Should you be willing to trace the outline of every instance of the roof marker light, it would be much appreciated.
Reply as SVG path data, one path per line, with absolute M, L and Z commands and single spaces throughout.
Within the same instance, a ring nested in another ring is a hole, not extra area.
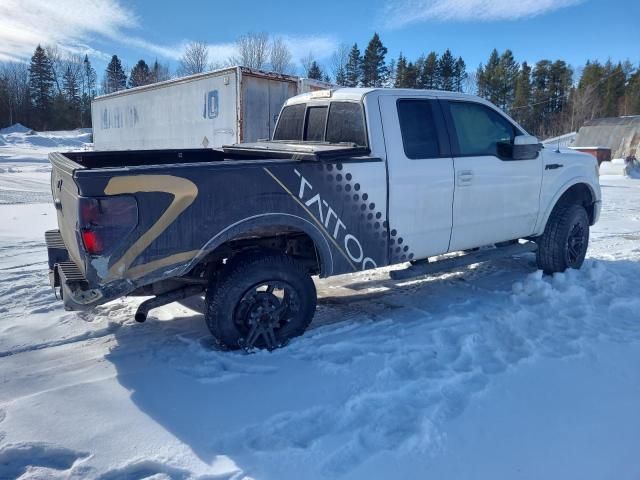
M 330 98 L 332 95 L 332 90 L 328 89 L 324 90 L 320 90 L 312 91 L 311 93 L 311 97 L 314 98 Z

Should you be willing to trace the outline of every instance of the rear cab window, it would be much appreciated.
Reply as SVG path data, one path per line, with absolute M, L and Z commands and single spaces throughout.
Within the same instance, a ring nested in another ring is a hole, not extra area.
M 358 102 L 332 101 L 328 105 L 296 104 L 284 107 L 280 115 L 273 137 L 273 141 L 306 142 L 318 142 L 335 144 L 340 143 L 347 143 L 359 146 L 367 146 L 366 129 L 362 104 Z
M 305 104 L 299 104 L 286 107 L 283 109 L 278 120 L 276 129 L 274 133 L 273 140 L 287 140 L 300 141 L 302 134 L 302 129 L 304 122 L 304 118 L 306 106 Z
M 317 106 L 313 107 L 308 107 L 306 111 L 306 116 L 303 139 L 305 141 L 322 142 L 324 139 L 328 107 L 324 106 Z

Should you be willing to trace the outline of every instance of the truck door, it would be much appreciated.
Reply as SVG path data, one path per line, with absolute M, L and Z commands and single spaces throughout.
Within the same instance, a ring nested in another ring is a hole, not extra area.
M 499 156 L 498 144 L 502 142 L 513 143 L 514 137 L 522 132 L 505 117 L 487 105 L 470 101 L 443 101 L 442 105 L 449 128 L 454 157 L 455 179 L 455 199 L 453 209 L 453 228 L 449 250 L 454 251 L 525 237 L 533 233 L 538 213 L 542 170 L 541 154 L 530 160 L 514 160 Z
M 382 117 L 387 158 L 389 185 L 389 218 L 391 233 L 390 245 L 391 261 L 418 259 L 447 252 L 451 235 L 454 186 L 454 167 L 441 108 L 437 100 L 420 97 L 385 96 L 378 98 Z M 407 257 L 403 258 L 405 247 Z

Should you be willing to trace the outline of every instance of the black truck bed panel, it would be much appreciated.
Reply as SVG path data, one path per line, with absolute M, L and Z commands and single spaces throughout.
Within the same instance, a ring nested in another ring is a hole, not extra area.
M 131 288 L 185 273 L 202 257 L 226 241 L 256 229 L 281 225 L 308 233 L 317 245 L 324 275 L 346 273 L 388 264 L 388 236 L 385 204 L 366 211 L 376 216 L 374 222 L 363 221 L 363 209 L 368 209 L 365 187 L 346 201 L 343 189 L 350 190 L 359 180 L 349 175 L 351 163 L 375 163 L 376 186 L 386 183 L 384 164 L 380 159 L 364 156 L 343 156 L 345 147 L 341 146 L 341 158 L 309 161 L 261 157 L 257 159 L 245 154 L 226 162 L 229 153 L 214 150 L 123 152 L 81 152 L 70 154 L 52 154 L 53 179 L 58 169 L 66 170 L 65 183 L 73 179 L 76 196 L 132 195 L 136 197 L 139 213 L 137 226 L 115 249 L 100 257 L 84 256 L 82 270 L 92 286 L 125 279 L 131 283 Z M 59 222 L 65 242 L 77 240 L 77 234 L 70 231 L 72 219 Z M 62 202 L 66 210 L 73 209 L 77 198 L 72 195 Z M 343 181 L 326 181 L 339 171 Z M 307 183 L 303 199 L 300 195 L 302 180 Z M 329 207 L 333 213 L 327 216 Z

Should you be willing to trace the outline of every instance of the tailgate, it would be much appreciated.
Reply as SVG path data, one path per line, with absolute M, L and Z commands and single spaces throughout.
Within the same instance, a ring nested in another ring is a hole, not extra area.
M 85 268 L 83 258 L 80 252 L 79 237 L 77 226 L 79 213 L 78 206 L 79 191 L 77 186 L 73 177 L 74 171 L 83 167 L 71 160 L 63 154 L 55 152 L 49 154 L 49 160 L 52 164 L 51 183 L 51 187 L 54 204 L 56 209 L 59 229 L 63 240 L 68 250 L 71 260 L 84 272 Z

